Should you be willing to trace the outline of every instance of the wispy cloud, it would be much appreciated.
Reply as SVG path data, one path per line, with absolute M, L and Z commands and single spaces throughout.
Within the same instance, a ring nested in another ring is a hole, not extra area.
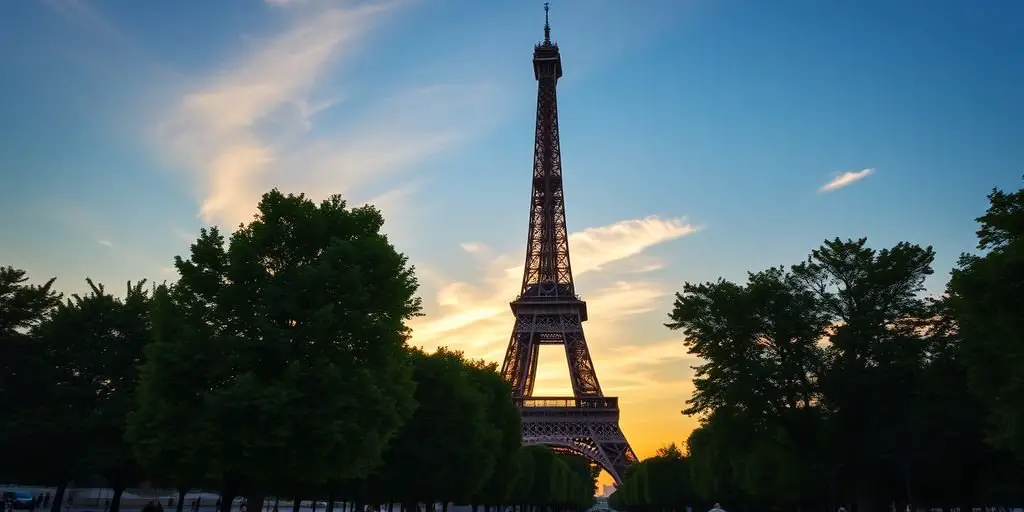
M 98 32 L 108 36 L 115 36 L 119 39 L 123 39 L 123 35 L 117 30 L 85 0 L 42 0 L 42 3 L 60 15 L 75 23 L 81 24 L 84 28 Z
M 200 87 L 183 93 L 159 124 L 157 138 L 179 166 L 192 171 L 202 197 L 200 212 L 205 221 L 232 225 L 250 219 L 260 194 L 274 185 L 324 196 L 341 192 L 351 199 L 354 193 L 392 173 L 456 144 L 480 128 L 463 118 L 474 111 L 482 121 L 492 91 L 487 86 L 434 84 L 407 88 L 385 98 L 359 98 L 360 117 L 347 114 L 342 124 L 334 114 L 331 130 L 318 129 L 317 120 L 334 113 L 345 101 L 338 90 L 350 83 L 344 69 L 363 41 L 404 3 L 390 0 L 347 7 L 308 1 L 287 29 L 254 45 L 252 51 L 239 60 L 228 62 Z M 335 84 L 331 90 L 324 89 L 322 82 Z
M 866 168 L 859 171 L 847 171 L 842 173 L 824 185 L 819 189 L 819 193 L 827 192 L 839 189 L 848 186 L 869 176 L 874 172 L 874 168 Z
M 474 242 L 466 242 L 461 244 L 460 243 L 460 248 L 465 252 L 470 254 L 474 254 L 482 252 L 487 250 L 486 246 L 480 243 Z
M 109 248 L 113 248 L 114 244 L 109 240 L 104 239 L 100 239 L 96 241 L 98 244 Z
M 671 291 L 659 283 L 638 278 L 636 265 L 618 265 L 640 260 L 639 268 L 652 267 L 641 254 L 651 247 L 695 233 L 698 229 L 683 218 L 665 219 L 653 217 L 621 221 L 610 225 L 588 228 L 570 235 L 570 246 L 574 275 L 577 279 L 588 274 L 602 274 L 602 280 L 610 279 L 612 284 L 587 294 L 591 320 L 587 324 L 588 342 L 599 370 L 602 385 L 609 393 L 626 392 L 654 379 L 644 380 L 645 368 L 650 368 L 685 357 L 685 350 L 680 342 L 648 344 L 629 324 L 630 320 L 664 306 Z M 466 281 L 449 281 L 439 287 L 432 305 L 436 305 L 436 314 L 413 321 L 413 344 L 430 348 L 443 345 L 467 351 L 472 356 L 501 361 L 505 351 L 513 320 L 506 304 L 517 293 L 522 277 L 522 254 L 494 256 L 486 266 L 483 277 L 474 284 Z M 564 382 L 565 366 L 563 353 L 560 366 L 539 368 L 537 394 L 548 388 L 560 389 L 568 384 Z M 462 250 L 478 255 L 487 253 L 483 244 L 463 243 Z M 625 357 L 623 353 L 643 355 Z

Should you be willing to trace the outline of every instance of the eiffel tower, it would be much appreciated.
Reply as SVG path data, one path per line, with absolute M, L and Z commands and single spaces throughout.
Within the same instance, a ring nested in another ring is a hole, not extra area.
M 538 91 L 530 219 L 524 274 L 520 295 L 509 304 L 516 319 L 502 367 L 503 378 L 512 385 L 514 402 L 522 414 L 524 444 L 544 444 L 560 451 L 584 456 L 607 471 L 617 484 L 622 482 L 626 468 L 637 459 L 619 426 L 618 398 L 603 396 L 585 338 L 581 323 L 587 320 L 587 304 L 576 295 L 571 269 L 566 223 L 557 113 L 556 84 L 562 73 L 559 47 L 551 41 L 547 2 L 545 4 L 544 40 L 534 47 L 533 65 Z M 573 397 L 533 397 L 540 345 L 561 345 L 565 348 L 573 392 Z

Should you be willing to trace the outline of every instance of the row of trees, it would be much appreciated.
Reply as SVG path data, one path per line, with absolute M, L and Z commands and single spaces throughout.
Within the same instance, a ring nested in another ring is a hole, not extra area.
M 29 284 L 25 271 L 0 267 L 0 343 L 2 359 L 0 438 L 0 476 L 5 481 L 57 486 L 52 512 L 59 512 L 66 486 L 74 479 L 100 475 L 114 491 L 110 512 L 118 512 L 121 492 L 144 481 L 185 491 L 195 488 L 219 490 L 225 512 L 236 495 L 259 504 L 269 495 L 346 501 L 355 504 L 469 503 L 490 506 L 513 503 L 583 510 L 592 503 L 596 476 L 586 461 L 538 447 L 522 447 L 520 417 L 495 366 L 443 349 L 431 354 L 407 347 L 407 320 L 421 312 L 414 270 L 380 231 L 383 216 L 373 207 L 348 208 L 338 196 L 319 203 L 273 190 L 263 197 L 255 219 L 226 238 L 216 229 L 202 230 L 187 259 L 175 258 L 178 282 L 147 288 L 144 281 L 129 285 L 123 298 L 88 280 L 89 293 L 65 299 L 55 291 L 53 279 L 41 285 Z
M 971 506 L 1024 503 L 1024 346 L 1024 188 L 1014 193 L 993 190 L 987 212 L 979 218 L 978 255 L 962 256 L 942 297 L 923 297 L 924 282 L 932 273 L 933 249 L 906 243 L 875 251 L 863 240 L 829 240 L 800 264 L 750 273 L 745 284 L 726 280 L 685 286 L 676 297 L 668 328 L 683 331 L 688 350 L 704 362 L 695 368 L 695 390 L 684 413 L 700 415 L 701 425 L 689 436 L 686 463 L 691 501 L 718 501 L 736 508 L 767 504 L 853 510 L 886 510 L 890 506 Z M 656 458 L 634 467 L 612 500 L 617 509 L 641 511 L 670 508 L 676 495 L 659 484 L 663 478 L 682 478 L 684 464 L 672 466 Z
M 636 510 L 656 512 L 673 511 L 681 511 L 702 501 L 694 492 L 691 481 L 689 460 L 674 443 L 658 450 L 654 456 L 643 460 L 629 468 L 624 482 L 609 498 L 610 508 L 621 511 L 632 511 Z

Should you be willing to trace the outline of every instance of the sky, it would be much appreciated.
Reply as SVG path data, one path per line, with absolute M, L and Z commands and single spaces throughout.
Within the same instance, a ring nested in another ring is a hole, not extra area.
M 83 291 L 87 275 L 118 291 L 128 279 L 173 280 L 172 257 L 184 253 L 203 225 L 233 227 L 252 218 L 259 195 L 273 187 L 318 198 L 339 192 L 354 205 L 370 202 L 384 211 L 389 237 L 417 268 L 426 315 L 412 322 L 414 345 L 461 349 L 471 356 L 501 361 L 514 322 L 507 304 L 517 293 L 525 253 L 536 93 L 531 61 L 533 46 L 543 36 L 543 2 L 446 0 L 324 1 L 320 0 L 4 0 L 0 13 L 0 264 L 24 268 L 38 281 L 55 275 L 61 291 Z M 862 238 L 879 248 L 905 240 L 935 247 L 938 257 L 929 292 L 939 293 L 959 252 L 973 249 L 975 222 L 992 187 L 1019 189 L 1024 171 L 1024 31 L 1024 4 L 1013 0 L 935 1 L 732 0 L 551 0 L 552 37 L 561 47 L 564 75 L 559 84 L 559 111 L 570 245 L 577 289 L 590 306 L 586 334 L 603 390 L 620 398 L 622 427 L 641 458 L 670 442 L 682 443 L 698 420 L 679 414 L 692 390 L 692 364 L 680 336 L 662 326 L 682 283 L 745 278 L 745 271 L 798 262 L 828 237 Z M 570 391 L 564 351 L 544 346 L 535 395 L 561 395 Z

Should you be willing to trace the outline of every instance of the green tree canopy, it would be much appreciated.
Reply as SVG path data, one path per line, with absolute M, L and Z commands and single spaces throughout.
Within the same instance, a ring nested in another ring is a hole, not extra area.
M 950 329 L 939 310 L 921 295 L 925 279 L 932 273 L 933 250 L 906 242 L 878 251 L 867 246 L 866 240 L 831 240 L 812 251 L 807 260 L 788 269 L 776 268 L 750 274 L 743 286 L 725 280 L 697 285 L 686 284 L 676 301 L 668 327 L 685 331 L 687 348 L 705 362 L 696 368 L 694 393 L 685 413 L 702 415 L 702 425 L 690 438 L 690 473 L 696 492 L 705 499 L 758 500 L 798 506 L 802 503 L 844 500 L 870 509 L 891 502 L 894 494 L 911 501 L 915 489 L 937 489 L 938 475 L 917 469 L 934 460 L 930 452 L 953 436 L 971 436 L 970 421 L 952 421 L 937 426 L 940 382 L 932 377 L 940 367 L 951 368 Z M 977 470 L 972 458 L 963 453 L 956 459 Z M 970 410 L 971 399 L 959 394 L 960 405 Z M 911 411 L 932 411 L 926 420 L 916 417 Z M 976 481 L 975 473 L 964 477 Z
M 480 487 L 471 501 L 488 506 L 497 506 L 509 503 L 518 474 L 518 456 L 522 443 L 522 431 L 521 414 L 509 398 L 511 394 L 511 386 L 505 382 L 497 371 L 497 364 L 477 360 L 468 362 L 471 382 L 485 396 L 487 422 L 496 429 L 498 437 L 494 447 L 494 468 L 486 482 Z
M 997 189 L 987 196 L 990 204 L 985 214 L 978 218 L 978 249 L 986 253 L 982 255 L 963 254 L 948 286 L 949 302 L 965 346 L 964 353 L 967 359 L 971 386 L 988 406 L 990 440 L 997 446 L 1011 449 L 1024 459 L 1024 378 L 1020 370 L 1024 367 L 1024 188 L 1010 194 Z
M 107 293 L 102 285 L 87 279 L 90 292 L 84 295 L 76 295 L 56 310 L 53 316 L 39 327 L 40 341 L 47 347 L 52 366 L 60 369 L 61 384 L 66 390 L 61 399 L 50 403 L 57 411 L 54 421 L 61 421 L 71 415 L 77 416 L 75 423 L 59 423 L 53 428 L 79 432 L 82 444 L 75 476 L 95 473 L 103 476 L 114 490 L 111 512 L 118 512 L 122 490 L 141 480 L 131 447 L 124 442 L 126 417 L 134 406 L 138 375 L 137 367 L 142 363 L 144 348 L 151 340 L 149 320 L 150 298 L 144 280 L 128 285 L 123 299 Z
M 262 197 L 255 220 L 239 228 L 227 243 L 217 229 L 203 230 L 191 249 L 191 258 L 174 261 L 181 279 L 157 300 L 156 341 L 148 350 L 130 433 L 143 459 L 152 464 L 169 459 L 182 443 L 165 441 L 188 432 L 195 447 L 185 454 L 202 459 L 175 464 L 186 473 L 195 467 L 206 467 L 205 476 L 219 480 L 229 496 L 244 490 L 257 503 L 267 488 L 289 479 L 313 485 L 365 475 L 378 464 L 383 449 L 414 409 L 412 375 L 405 355 L 406 320 L 420 312 L 413 270 L 380 232 L 384 218 L 371 206 L 349 209 L 338 195 L 317 204 L 301 195 L 285 195 L 274 189 Z
M 494 470 L 496 458 L 501 442 L 501 433 L 488 418 L 490 395 L 486 389 L 481 389 L 473 368 L 467 364 L 462 355 L 442 348 L 432 355 L 416 350 L 411 351 L 413 377 L 417 384 L 415 398 L 418 405 L 410 420 L 403 426 L 384 455 L 384 466 L 374 479 L 379 482 L 376 486 L 387 498 L 405 503 L 466 502 L 482 488 Z
M 81 446 L 75 432 L 69 432 L 66 423 L 57 427 L 56 422 L 78 420 L 74 417 L 49 416 L 64 393 L 62 370 L 54 365 L 47 346 L 39 340 L 39 327 L 49 320 L 61 304 L 61 295 L 53 289 L 54 277 L 41 284 L 30 284 L 27 271 L 0 265 L 0 350 L 3 354 L 0 365 L 3 376 L 0 380 L 0 408 L 7 412 L 0 420 L 0 447 L 8 460 L 18 460 L 23 462 L 0 467 L 0 475 L 7 481 L 26 479 L 53 485 L 66 484 L 71 477 L 68 473 L 76 461 L 74 455 Z M 61 456 L 73 455 L 66 465 Z

